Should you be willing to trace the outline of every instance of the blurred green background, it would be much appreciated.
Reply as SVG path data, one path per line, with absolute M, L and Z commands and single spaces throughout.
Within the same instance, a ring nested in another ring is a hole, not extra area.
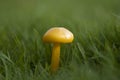
M 88 26 L 94 25 L 97 22 L 101 22 L 99 23 L 105 22 L 109 20 L 110 20 L 111 16 L 119 16 L 120 10 L 119 11 L 120 5 L 119 7 L 120 1 L 118 0 L 82 0 L 50 0 L 52 1 L 46 0 L 10 0 L 1 0 L 0 3 L 0 22 L 1 26 L 8 25 L 23 24 L 21 25 L 28 24 L 35 22 L 41 25 L 44 25 L 49 26 L 48 24 L 52 24 L 50 26 L 62 26 L 63 22 L 65 24 L 71 24 L 75 22 L 82 25 L 83 24 L 85 24 Z M 87 25 L 87 22 L 88 24 L 92 24 L 91 25 Z

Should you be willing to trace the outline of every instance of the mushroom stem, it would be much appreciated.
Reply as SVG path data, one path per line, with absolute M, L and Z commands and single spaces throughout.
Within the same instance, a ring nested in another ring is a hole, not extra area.
M 54 43 L 52 53 L 51 66 L 51 71 L 52 73 L 56 72 L 59 66 L 60 54 L 60 43 Z

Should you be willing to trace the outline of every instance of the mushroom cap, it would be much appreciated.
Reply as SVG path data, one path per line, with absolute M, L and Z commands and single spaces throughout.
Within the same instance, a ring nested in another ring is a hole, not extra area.
M 63 27 L 55 27 L 50 29 L 44 34 L 43 39 L 43 41 L 46 42 L 59 43 L 69 43 L 73 41 L 74 37 L 72 33 L 73 32 L 71 32 L 65 28 Z

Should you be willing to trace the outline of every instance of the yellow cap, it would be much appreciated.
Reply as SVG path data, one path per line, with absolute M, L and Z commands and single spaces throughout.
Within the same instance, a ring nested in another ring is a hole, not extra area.
M 74 37 L 72 33 L 73 32 L 71 32 L 65 28 L 63 27 L 55 27 L 50 29 L 44 34 L 43 39 L 43 41 L 46 42 L 59 43 L 69 43 L 73 41 Z

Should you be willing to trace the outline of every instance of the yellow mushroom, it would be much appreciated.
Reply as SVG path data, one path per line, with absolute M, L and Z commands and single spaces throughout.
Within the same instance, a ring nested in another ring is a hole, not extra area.
M 53 43 L 52 55 L 51 62 L 51 68 L 50 68 L 52 73 L 57 71 L 58 67 L 59 67 L 60 53 L 60 43 L 71 43 L 73 41 L 74 37 L 72 33 L 73 32 L 71 32 L 65 28 L 63 27 L 55 27 L 50 29 L 44 34 L 43 39 L 44 42 L 48 42 Z

